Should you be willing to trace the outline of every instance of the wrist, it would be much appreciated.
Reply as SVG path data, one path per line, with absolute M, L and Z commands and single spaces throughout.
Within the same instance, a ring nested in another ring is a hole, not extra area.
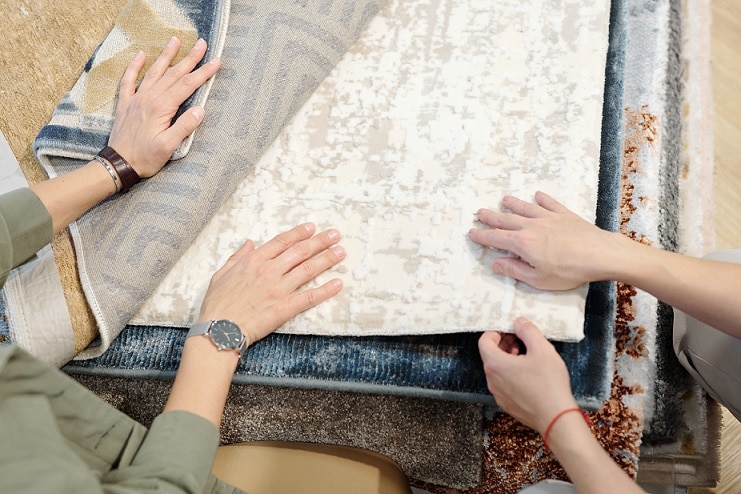
M 590 275 L 590 281 L 619 280 L 631 263 L 626 261 L 634 256 L 633 251 L 637 245 L 637 243 L 620 233 L 600 230 L 600 240 L 594 247 L 592 252 L 594 255 L 589 264 L 592 268 L 592 272 Z
M 240 358 L 249 345 L 249 339 L 239 325 L 231 320 L 224 318 L 200 318 L 197 322 L 191 326 L 186 337 L 186 342 L 191 339 L 199 337 L 203 337 L 211 342 L 213 347 L 220 352 L 232 353 L 236 355 Z
M 557 413 L 550 421 L 545 428 L 544 432 L 542 433 L 543 441 L 546 450 L 551 450 L 548 442 L 552 434 L 557 428 L 562 432 L 569 430 L 574 426 L 572 425 L 558 425 L 561 423 L 568 423 L 573 421 L 573 417 L 579 417 L 589 427 L 591 427 L 591 421 L 586 413 L 578 406 L 566 408 Z M 559 433 L 554 435 L 560 437 Z
M 130 188 L 141 180 L 140 176 L 134 168 L 114 149 L 110 146 L 106 146 L 96 155 L 95 159 L 101 163 L 112 177 L 117 187 L 117 192 L 126 193 Z
M 223 363 L 220 369 L 233 373 L 242 356 L 236 351 L 232 350 L 219 350 L 207 335 L 196 335 L 186 338 L 183 348 L 183 354 L 182 361 L 196 362 L 208 366 L 219 362 Z

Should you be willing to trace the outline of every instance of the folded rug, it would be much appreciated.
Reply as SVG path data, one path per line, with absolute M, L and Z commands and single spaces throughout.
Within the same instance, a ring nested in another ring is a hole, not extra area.
M 198 132 L 186 156 L 151 179 L 139 184 L 135 192 L 100 204 L 71 226 L 82 285 L 101 334 L 98 344 L 88 349 L 83 356 L 94 356 L 102 353 L 233 189 L 291 117 L 331 69 L 379 8 L 379 2 L 368 0 L 344 2 L 308 2 L 276 3 L 232 2 L 223 68 L 215 78 L 208 106 L 208 140 L 198 140 Z M 19 342 L 32 342 L 31 352 L 58 365 L 72 357 L 52 344 L 44 345 L 53 338 L 35 338 L 34 333 L 43 324 L 50 333 L 49 321 L 55 321 L 65 337 L 69 334 L 69 314 L 48 312 L 66 304 L 46 301 L 41 307 L 30 302 L 33 297 L 25 291 L 31 285 L 17 276 L 5 286 L 12 329 Z M 56 123 L 42 130 L 35 146 L 40 159 L 51 175 L 64 173 L 89 159 L 104 141 L 104 133 L 83 134 L 84 114 L 77 123 L 64 120 L 69 106 L 87 107 L 85 101 L 74 101 L 74 92 L 59 105 L 59 121 L 71 128 L 62 132 Z M 151 1 L 151 5 L 166 5 L 181 13 L 180 19 L 224 19 L 222 9 L 230 5 L 224 2 L 204 3 L 200 11 L 190 2 Z M 115 28 L 93 57 L 89 70 L 106 63 L 111 54 L 107 44 L 118 47 L 119 33 Z M 223 37 L 226 26 L 221 22 L 218 32 Z M 122 30 L 138 29 L 135 21 Z M 220 44 L 209 37 L 213 48 Z M 41 278 L 31 273 L 31 282 Z M 107 64 L 101 72 L 108 75 Z M 83 86 L 88 73 L 80 81 Z
M 540 291 L 489 272 L 492 259 L 505 254 L 465 239 L 479 207 L 495 207 L 505 192 L 530 198 L 537 188 L 556 194 L 566 190 L 574 191 L 561 197 L 571 209 L 593 221 L 597 196 L 601 116 L 609 22 L 609 2 L 548 2 L 534 3 L 437 0 L 390 0 L 246 177 L 237 190 L 166 277 L 132 323 L 143 325 L 187 326 L 195 321 L 211 275 L 247 237 L 261 244 L 280 231 L 309 220 L 340 229 L 348 255 L 340 266 L 318 277 L 317 284 L 337 275 L 345 282 L 341 294 L 285 323 L 278 331 L 296 334 L 353 335 L 439 334 L 492 329 L 511 331 L 516 316 L 529 316 L 551 340 L 578 341 L 583 337 L 585 287 L 561 292 Z

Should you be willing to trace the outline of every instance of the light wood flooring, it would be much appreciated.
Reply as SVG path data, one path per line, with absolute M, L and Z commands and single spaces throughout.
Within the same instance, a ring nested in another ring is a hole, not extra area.
M 711 30 L 711 60 L 714 96 L 715 128 L 715 162 L 714 193 L 716 217 L 717 249 L 741 248 L 741 63 L 741 0 L 712 0 L 713 23 Z M 721 481 L 718 487 L 709 491 L 718 494 L 738 494 L 741 490 L 741 425 L 731 414 L 724 410 L 724 426 L 721 444 Z

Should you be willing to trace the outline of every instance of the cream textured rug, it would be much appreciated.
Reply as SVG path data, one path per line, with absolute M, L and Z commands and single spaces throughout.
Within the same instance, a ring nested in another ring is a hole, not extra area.
M 505 192 L 529 198 L 539 188 L 562 198 L 572 210 L 594 220 L 599 163 L 600 129 L 609 20 L 609 2 L 486 2 L 443 0 L 390 1 L 241 182 L 237 190 L 181 258 L 131 323 L 146 325 L 188 326 L 195 320 L 210 276 L 247 237 L 263 243 L 280 231 L 307 220 L 340 229 L 348 256 L 339 268 L 320 277 L 319 282 L 338 275 L 346 288 L 336 297 L 286 323 L 279 331 L 291 333 L 346 335 L 446 333 L 491 329 L 509 330 L 518 315 L 530 316 L 552 340 L 573 341 L 583 339 L 585 286 L 569 292 L 542 292 L 490 273 L 490 261 L 505 253 L 483 248 L 465 238 L 479 207 L 496 208 Z

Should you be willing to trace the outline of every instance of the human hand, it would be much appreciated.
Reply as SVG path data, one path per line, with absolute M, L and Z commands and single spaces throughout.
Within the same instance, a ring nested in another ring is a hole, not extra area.
M 200 38 L 187 55 L 174 66 L 169 67 L 180 47 L 180 41 L 173 37 L 157 59 L 147 71 L 137 89 L 137 80 L 145 62 L 145 55 L 140 51 L 128 66 L 121 80 L 114 122 L 108 144 L 131 165 L 140 177 L 145 178 L 155 175 L 166 163 L 183 140 L 197 128 L 205 117 L 203 108 L 196 106 L 189 108 L 173 124 L 172 120 L 181 104 L 215 73 L 221 65 L 221 61 L 215 58 L 193 71 L 206 52 L 206 42 Z
M 543 192 L 536 192 L 536 205 L 511 196 L 505 196 L 501 202 L 512 213 L 505 213 L 484 209 L 478 210 L 478 219 L 492 229 L 471 229 L 468 234 L 472 240 L 480 244 L 512 252 L 519 257 L 501 257 L 492 262 L 492 271 L 522 281 L 538 289 L 559 290 L 572 289 L 586 282 L 607 279 L 604 267 L 609 260 L 607 255 L 617 244 L 616 234 L 602 230 L 572 212 L 559 202 Z
M 562 410 L 575 407 L 576 403 L 571 391 L 568 371 L 564 362 L 553 346 L 532 322 L 522 317 L 515 320 L 515 334 L 505 334 L 497 332 L 485 332 L 479 340 L 479 349 L 483 364 L 488 388 L 501 408 L 517 420 L 543 434 L 550 420 Z M 520 342 L 524 345 L 525 353 L 521 354 Z
M 315 225 L 307 223 L 280 234 L 257 249 L 250 239 L 238 250 L 212 278 L 202 305 L 199 320 L 228 319 L 239 325 L 246 337 L 249 345 L 269 334 L 297 314 L 334 296 L 342 289 L 342 282 L 338 279 L 334 279 L 317 288 L 298 291 L 299 288 L 346 257 L 344 249 L 336 245 L 341 235 L 333 228 L 314 236 Z

